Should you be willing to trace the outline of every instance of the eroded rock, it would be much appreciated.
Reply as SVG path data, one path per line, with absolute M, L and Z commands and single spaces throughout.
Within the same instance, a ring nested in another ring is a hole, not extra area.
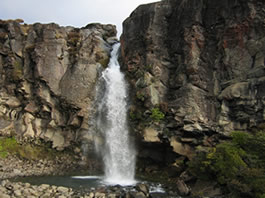
M 87 125 L 91 115 L 93 102 L 95 94 L 95 86 L 100 71 L 104 69 L 108 63 L 111 49 L 111 44 L 116 41 L 116 31 L 115 26 L 111 25 L 91 24 L 83 28 L 63 27 L 53 23 L 49 24 L 42 24 L 38 23 L 31 25 L 22 24 L 18 21 L 0 21 L 0 72 L 1 78 L 0 83 L 1 87 L 0 96 L 0 120 L 7 120 L 6 124 L 2 123 L 3 129 L 9 122 L 14 123 L 16 135 L 24 136 L 30 139 L 42 138 L 53 143 L 54 148 L 62 149 L 68 146 L 71 141 L 80 141 L 73 137 L 79 137 L 82 139 L 81 135 L 72 136 L 72 134 L 82 130 L 82 127 Z
M 141 117 L 133 121 L 135 133 L 147 134 L 146 128 L 153 127 L 154 120 L 149 121 L 150 115 L 144 113 L 158 107 L 165 115 L 164 119 L 160 119 L 154 129 L 161 132 L 159 137 L 166 145 L 170 144 L 175 153 L 191 158 L 194 145 L 201 144 L 205 138 L 217 134 L 221 137 L 229 135 L 233 130 L 250 131 L 265 122 L 264 90 L 265 84 L 264 46 L 265 32 L 264 20 L 265 15 L 263 11 L 265 5 L 260 1 L 238 1 L 234 0 L 222 2 L 217 0 L 210 1 L 204 0 L 200 1 L 182 0 L 178 1 L 168 0 L 139 6 L 123 23 L 123 30 L 121 42 L 122 68 L 125 72 L 132 88 L 131 90 L 132 102 L 135 112 L 140 112 Z M 151 148 L 150 143 L 156 144 L 156 137 L 144 146 Z M 192 141 L 182 138 L 193 138 L 197 141 Z

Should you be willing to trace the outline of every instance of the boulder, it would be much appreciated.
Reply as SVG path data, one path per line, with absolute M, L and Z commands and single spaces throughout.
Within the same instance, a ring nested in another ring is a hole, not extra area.
M 172 139 L 171 137 L 170 144 L 173 148 L 173 151 L 181 155 L 188 157 L 189 159 L 193 159 L 191 158 L 194 157 L 195 153 L 195 151 L 192 147 L 187 144 L 179 142 L 177 139 L 173 138 Z
M 137 184 L 135 188 L 136 188 L 137 191 L 142 192 L 144 193 L 147 198 L 149 195 L 149 188 L 146 184 L 140 183 L 138 184 Z
M 159 135 L 158 131 L 154 130 L 156 129 L 150 128 L 146 128 L 144 129 L 144 133 L 143 135 L 144 141 L 149 142 L 160 142 L 160 140 L 158 136 Z
M 178 191 L 181 196 L 185 196 L 189 195 L 189 194 L 191 190 L 185 183 L 183 180 L 177 180 L 176 185 Z
M 146 198 L 146 195 L 142 192 L 133 192 L 129 194 L 132 196 L 130 197 L 135 198 Z

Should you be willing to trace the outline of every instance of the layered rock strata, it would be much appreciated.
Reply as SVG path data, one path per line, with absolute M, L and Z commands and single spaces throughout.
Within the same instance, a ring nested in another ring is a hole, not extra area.
M 220 137 L 229 135 L 232 130 L 248 131 L 264 127 L 265 113 L 265 29 L 265 3 L 260 0 L 226 0 L 222 1 L 214 0 L 177 0 L 165 0 L 156 3 L 139 6 L 123 23 L 123 32 L 121 38 L 121 47 L 123 67 L 131 86 L 131 93 L 132 103 L 130 112 L 131 122 L 134 126 L 135 132 L 145 144 L 145 148 L 149 148 L 149 152 L 139 154 L 163 162 L 175 163 L 168 159 L 168 154 L 176 153 L 180 160 L 182 156 L 189 159 L 193 158 L 197 146 L 212 146 Z
M 84 137 L 89 127 L 89 120 L 93 110 L 92 105 L 95 93 L 95 85 L 98 77 L 98 73 L 107 65 L 110 55 L 111 45 L 116 39 L 116 30 L 114 25 L 90 24 L 83 28 L 61 27 L 56 24 L 42 24 L 38 23 L 31 25 L 24 24 L 21 20 L 11 20 L 9 21 L 0 21 L 0 130 L 0 134 L 5 135 L 16 135 L 25 139 L 40 139 L 52 142 L 52 147 L 60 150 L 68 146 L 79 139 L 90 138 L 89 136 Z

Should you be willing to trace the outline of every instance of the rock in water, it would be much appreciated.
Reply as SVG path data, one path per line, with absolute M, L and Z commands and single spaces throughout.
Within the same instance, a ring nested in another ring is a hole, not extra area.
M 136 186 L 136 190 L 140 192 L 143 192 L 148 198 L 149 194 L 149 189 L 147 185 L 145 184 L 137 184 Z

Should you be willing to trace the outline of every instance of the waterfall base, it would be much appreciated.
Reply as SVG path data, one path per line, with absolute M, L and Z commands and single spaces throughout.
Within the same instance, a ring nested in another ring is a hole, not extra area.
M 117 181 L 112 182 L 109 186 L 102 176 L 35 176 L 31 177 L 16 178 L 11 182 L 16 182 L 29 183 L 32 185 L 36 185 L 40 186 L 43 184 L 47 184 L 51 186 L 61 186 L 71 188 L 75 194 L 82 195 L 89 195 L 91 192 L 95 194 L 99 191 L 107 196 L 109 194 L 116 194 L 116 197 L 126 197 L 127 194 L 145 193 L 147 198 L 149 193 L 153 197 L 167 198 L 172 197 L 177 198 L 181 198 L 175 193 L 174 196 L 168 195 L 168 193 L 163 189 L 161 184 L 149 182 L 138 181 L 134 181 L 134 185 L 126 185 L 131 181 L 127 181 L 119 182 L 124 184 L 124 186 L 120 185 L 110 185 L 113 183 L 117 183 Z M 144 186 L 142 185 L 146 186 L 147 192 L 143 192 L 140 186 Z
M 108 177 L 109 178 L 105 178 L 103 181 L 104 184 L 109 185 L 113 185 L 128 186 L 132 186 L 136 185 L 137 181 L 135 180 L 126 179 L 118 177 L 114 177 L 110 178 Z

